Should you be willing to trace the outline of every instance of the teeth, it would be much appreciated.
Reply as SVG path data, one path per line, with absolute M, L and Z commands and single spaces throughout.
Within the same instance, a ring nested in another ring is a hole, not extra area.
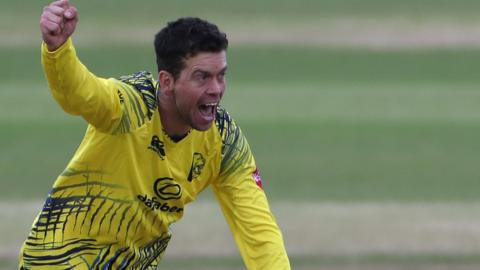
M 208 103 L 210 104 L 205 104 L 205 106 L 215 106 L 218 104 L 216 103 Z

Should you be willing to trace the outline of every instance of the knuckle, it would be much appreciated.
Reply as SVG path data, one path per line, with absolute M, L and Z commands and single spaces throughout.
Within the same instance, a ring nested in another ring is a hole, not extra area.
M 59 23 L 62 22 L 62 18 L 61 18 L 57 16 L 52 16 L 50 19 L 51 21 L 55 23 Z

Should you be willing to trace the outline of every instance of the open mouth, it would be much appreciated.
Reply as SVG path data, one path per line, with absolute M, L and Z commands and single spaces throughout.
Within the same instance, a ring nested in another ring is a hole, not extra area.
M 216 111 L 216 110 L 218 103 L 205 103 L 207 104 L 202 104 L 199 106 L 199 110 L 203 116 L 210 118 L 211 117 L 215 115 Z

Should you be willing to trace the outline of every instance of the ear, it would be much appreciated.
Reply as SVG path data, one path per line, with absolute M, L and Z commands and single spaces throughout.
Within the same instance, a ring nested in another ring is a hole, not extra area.
M 160 88 L 161 92 L 167 96 L 169 96 L 173 95 L 174 85 L 174 78 L 172 74 L 164 70 L 161 70 L 158 75 Z

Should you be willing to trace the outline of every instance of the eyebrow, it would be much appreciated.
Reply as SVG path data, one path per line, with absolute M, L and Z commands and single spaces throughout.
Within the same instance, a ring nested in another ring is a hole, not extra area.
M 193 71 L 192 75 L 198 74 L 199 73 L 204 74 L 211 75 L 213 74 L 209 71 L 205 70 L 198 68 L 200 69 L 196 69 L 198 70 Z M 228 67 L 229 66 L 226 66 L 222 69 L 221 69 L 219 73 L 225 73 L 227 71 Z

